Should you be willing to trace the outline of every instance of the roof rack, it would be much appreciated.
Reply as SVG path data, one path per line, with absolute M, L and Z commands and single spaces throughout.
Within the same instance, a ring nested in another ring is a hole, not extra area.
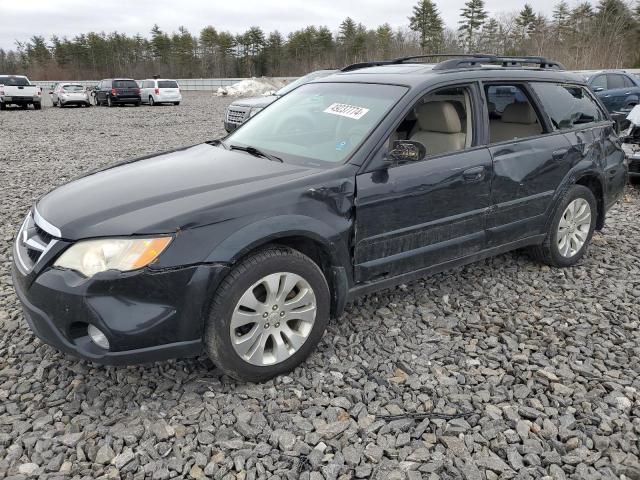
M 432 68 L 435 70 L 445 70 L 465 68 L 472 68 L 486 64 L 492 64 L 499 65 L 503 67 L 521 67 L 525 64 L 537 65 L 538 68 L 547 69 L 565 70 L 565 66 L 560 63 L 538 56 L 501 56 L 490 54 L 431 54 L 427 55 L 419 55 L 402 57 L 390 60 L 382 61 L 361 62 L 346 66 L 341 71 L 346 72 L 374 66 L 402 64 L 412 60 L 432 58 L 449 58 L 438 63 Z

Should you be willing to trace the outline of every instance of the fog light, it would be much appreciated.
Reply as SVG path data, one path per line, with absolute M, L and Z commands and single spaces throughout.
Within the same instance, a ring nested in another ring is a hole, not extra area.
M 104 349 L 107 350 L 109 349 L 109 344 L 108 340 L 102 331 L 101 331 L 96 327 L 92 325 L 88 325 L 87 332 L 90 338 L 95 344 Z

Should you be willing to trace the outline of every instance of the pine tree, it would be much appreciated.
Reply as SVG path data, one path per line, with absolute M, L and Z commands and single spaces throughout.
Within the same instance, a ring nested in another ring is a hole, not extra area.
M 409 17 L 410 24 L 409 25 L 410 29 L 419 33 L 420 37 L 420 45 L 423 53 L 437 53 L 441 50 L 443 42 L 443 22 L 434 2 L 430 0 L 421 0 L 418 4 L 413 7 L 413 15 Z
M 553 26 L 556 32 L 558 39 L 562 40 L 566 37 L 570 30 L 570 11 L 569 6 L 566 0 L 561 0 L 555 7 L 553 11 Z
M 468 0 L 461 12 L 462 19 L 459 22 L 459 29 L 463 42 L 467 47 L 467 49 L 470 53 L 474 47 L 476 33 L 484 23 L 488 15 L 485 9 L 483 0 Z
M 532 32 L 535 27 L 536 23 L 536 15 L 533 10 L 531 6 L 526 2 L 523 8 L 516 19 L 516 24 L 520 29 L 522 39 L 526 38 Z
M 500 26 L 498 22 L 495 18 L 490 18 L 484 25 L 481 32 L 481 38 L 480 47 L 484 52 L 498 54 L 502 54 L 500 47 Z

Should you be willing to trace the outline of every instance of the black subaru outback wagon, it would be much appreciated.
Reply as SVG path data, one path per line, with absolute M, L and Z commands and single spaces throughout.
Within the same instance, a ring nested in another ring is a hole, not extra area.
M 157 360 L 206 352 L 223 371 L 242 380 L 260 381 L 294 368 L 315 348 L 330 317 L 339 317 L 347 301 L 360 294 L 518 248 L 529 247 L 535 258 L 558 268 L 574 265 L 584 254 L 594 231 L 603 228 L 607 211 L 621 194 L 627 178 L 625 158 L 609 115 L 580 78 L 564 71 L 561 65 L 538 57 L 513 58 L 477 55 L 427 64 L 417 57 L 353 65 L 336 74 L 302 86 L 282 97 L 226 138 L 126 162 L 70 182 L 40 198 L 23 221 L 14 248 L 14 284 L 31 328 L 42 340 L 64 351 L 98 363 L 117 364 Z

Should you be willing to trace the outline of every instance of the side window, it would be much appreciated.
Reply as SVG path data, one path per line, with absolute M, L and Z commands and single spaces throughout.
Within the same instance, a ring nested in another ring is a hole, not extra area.
M 602 90 L 606 90 L 607 88 L 607 76 L 605 75 L 598 75 L 590 82 L 590 86 L 594 89 L 601 88 Z
M 624 87 L 627 88 L 631 88 L 636 86 L 634 82 L 629 77 L 625 75 L 624 78 Z
M 473 138 L 473 118 L 471 106 L 471 90 L 467 87 L 455 87 L 438 90 L 428 94 L 421 98 L 389 137 L 389 149 L 393 149 L 393 142 L 397 140 L 409 140 L 418 142 L 424 145 L 428 156 L 432 156 L 459 151 L 472 146 Z
M 145 83 L 144 88 L 153 88 L 154 86 L 154 81 L 146 81 L 145 80 L 144 85 Z
M 625 80 L 624 76 L 619 74 L 607 74 L 607 78 L 608 88 L 611 89 L 625 88 L 624 80 Z
M 554 130 L 560 130 L 571 129 L 591 123 L 598 122 L 605 120 L 606 118 L 600 108 L 584 87 L 579 86 L 539 82 L 531 84 L 552 123 Z
M 490 143 L 496 143 L 520 139 L 539 135 L 544 132 L 539 118 L 527 96 L 519 85 L 486 85 L 485 89 L 488 111 L 490 135 Z

